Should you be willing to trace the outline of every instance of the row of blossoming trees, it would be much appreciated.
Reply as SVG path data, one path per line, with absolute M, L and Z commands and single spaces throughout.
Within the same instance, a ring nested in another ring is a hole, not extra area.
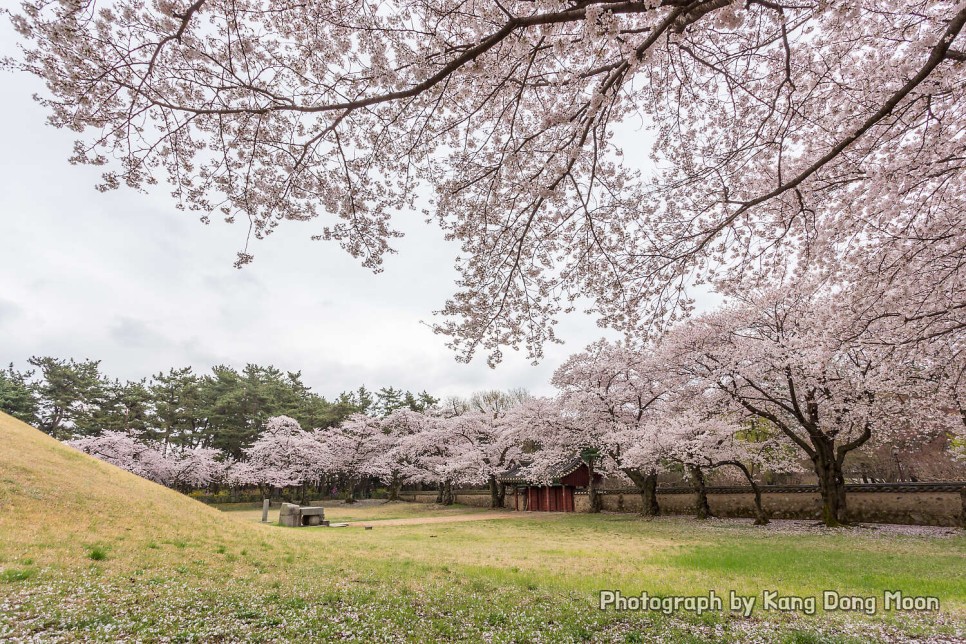
M 349 498 L 368 480 L 375 479 L 389 487 L 391 501 L 396 499 L 403 484 L 423 483 L 440 487 L 440 503 L 453 503 L 453 487 L 495 481 L 495 475 L 520 456 L 520 450 L 510 443 L 504 416 L 471 411 L 457 416 L 442 414 L 437 408 L 428 414 L 400 408 L 382 419 L 357 413 L 335 428 L 304 430 L 295 419 L 285 416 L 271 417 L 260 437 L 245 451 L 243 459 L 231 459 L 215 448 L 171 449 L 131 432 L 108 431 L 94 437 L 79 438 L 69 442 L 72 446 L 158 483 L 185 490 L 221 485 L 237 488 L 257 486 L 265 491 L 296 488 L 303 498 L 313 487 L 317 490 L 333 488 L 345 490 Z
M 833 306 L 835 294 L 823 287 L 799 283 L 794 286 L 751 293 L 713 312 L 684 321 L 658 341 L 646 346 L 600 341 L 568 359 L 554 374 L 555 398 L 497 397 L 473 405 L 451 404 L 421 412 L 401 408 L 380 419 L 357 413 L 335 428 L 308 430 L 289 417 L 272 417 L 261 437 L 236 461 L 212 449 L 164 450 L 120 431 L 74 441 L 74 446 L 159 482 L 180 488 L 197 488 L 216 483 L 236 487 L 318 489 L 331 485 L 350 492 L 370 480 L 381 481 L 395 500 L 403 485 L 426 484 L 439 490 L 439 502 L 452 503 L 454 487 L 488 485 L 493 506 L 502 506 L 504 491 L 496 475 L 520 463 L 533 481 L 549 480 L 554 466 L 579 454 L 594 474 L 625 479 L 640 491 L 645 514 L 657 514 L 656 480 L 663 471 L 683 472 L 696 489 L 696 515 L 710 515 L 704 483 L 709 473 L 725 467 L 744 478 L 756 493 L 757 522 L 768 521 L 760 504 L 759 479 L 762 473 L 812 469 L 820 487 L 826 524 L 844 522 L 846 506 L 844 464 L 849 455 L 866 445 L 912 443 L 946 435 L 951 450 L 961 444 L 966 414 L 962 350 L 957 333 L 944 333 L 931 342 L 882 342 L 882 328 L 873 337 Z M 602 505 L 594 476 L 588 493 L 593 511 Z

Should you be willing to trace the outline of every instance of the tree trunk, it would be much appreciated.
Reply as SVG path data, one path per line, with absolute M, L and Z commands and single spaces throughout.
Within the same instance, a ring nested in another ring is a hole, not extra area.
M 841 463 L 835 456 L 833 441 L 819 441 L 812 439 L 815 451 L 811 459 L 817 476 L 823 505 L 822 510 L 822 520 L 826 526 L 834 527 L 846 524 L 846 501 L 845 482 Z
M 356 486 L 354 481 L 350 479 L 351 480 L 346 481 L 344 495 L 344 504 L 352 504 L 356 502 L 355 493 L 355 488 Z
M 754 494 L 755 510 L 756 514 L 755 525 L 768 525 L 769 519 L 767 513 L 763 510 L 761 492 L 751 472 L 745 464 L 739 461 L 723 461 L 717 465 L 731 465 L 740 469 L 751 487 Z
M 700 468 L 688 464 L 687 468 L 689 472 L 692 484 L 695 490 L 695 506 L 696 518 L 703 520 L 714 516 L 710 508 L 707 497 L 707 493 L 704 474 Z
M 452 489 L 452 482 L 448 480 L 442 484 L 438 497 L 438 503 L 442 505 L 453 505 L 455 501 L 455 496 Z
M 589 512 L 594 513 L 600 513 L 602 509 L 602 499 L 597 487 L 598 483 L 594 468 L 588 463 L 589 482 L 588 489 L 588 494 L 590 507 Z
M 401 484 L 400 478 L 398 475 L 394 475 L 391 480 L 389 487 L 389 492 L 388 501 L 398 501 Z
M 491 509 L 504 508 L 505 486 L 497 481 L 495 475 L 490 475 L 489 478 L 488 483 L 490 494 L 490 505 Z
M 635 468 L 627 468 L 623 470 L 637 488 L 641 496 L 642 506 L 641 515 L 650 517 L 657 516 L 661 513 L 656 494 L 657 478 L 657 472 L 652 470 L 646 474 Z
M 748 479 L 754 493 L 754 495 L 756 514 L 755 525 L 767 525 L 770 521 L 767 513 L 763 510 L 761 492 L 759 487 L 749 475 Z

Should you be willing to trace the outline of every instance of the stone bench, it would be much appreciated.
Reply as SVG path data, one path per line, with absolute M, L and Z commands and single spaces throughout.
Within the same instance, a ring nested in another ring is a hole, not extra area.
M 324 508 L 320 507 L 306 506 L 300 506 L 288 503 L 283 503 L 280 509 L 279 520 L 279 525 L 289 527 L 316 526 L 328 525 L 324 518 Z

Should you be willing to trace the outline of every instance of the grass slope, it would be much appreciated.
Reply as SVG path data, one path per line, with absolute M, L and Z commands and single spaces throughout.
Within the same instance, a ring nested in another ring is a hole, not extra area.
M 379 520 L 471 512 L 468 508 L 429 508 L 407 504 L 331 507 L 330 519 L 370 521 L 375 529 L 287 529 L 261 524 L 254 505 L 220 512 L 68 448 L 0 413 L 0 638 L 76 641 L 286 641 L 290 640 L 559 642 L 596 641 L 631 642 L 783 642 L 966 641 L 966 539 L 890 536 L 868 531 L 823 531 L 801 534 L 724 522 L 699 523 L 679 517 L 648 521 L 625 515 L 526 515 L 518 519 L 413 525 L 380 525 Z M 603 612 L 596 609 L 597 590 L 616 587 L 628 594 L 706 594 L 709 589 L 754 594 L 772 588 L 787 594 L 817 595 L 827 588 L 858 595 L 880 595 L 888 587 L 942 598 L 942 614 L 898 615 L 755 613 L 750 620 L 728 612 L 701 616 Z
M 62 552 L 65 541 L 95 537 L 108 541 L 125 541 L 127 533 L 149 530 L 167 539 L 188 538 L 224 521 L 221 513 L 181 494 L 82 453 L 5 414 L 0 413 L 0 532 L 3 536 L 1 556 L 17 548 L 50 546 L 51 552 Z

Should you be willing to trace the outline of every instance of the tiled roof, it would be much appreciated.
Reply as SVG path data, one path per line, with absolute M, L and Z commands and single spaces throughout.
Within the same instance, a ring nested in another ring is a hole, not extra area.
M 583 462 L 580 457 L 575 457 L 569 460 L 564 461 L 552 467 L 548 473 L 550 477 L 552 485 L 560 485 L 560 479 L 574 472 L 582 466 Z M 525 483 L 532 482 L 533 478 L 528 478 L 525 474 L 525 470 L 531 464 L 525 463 L 515 467 L 507 472 L 497 475 L 497 480 L 503 483 Z

